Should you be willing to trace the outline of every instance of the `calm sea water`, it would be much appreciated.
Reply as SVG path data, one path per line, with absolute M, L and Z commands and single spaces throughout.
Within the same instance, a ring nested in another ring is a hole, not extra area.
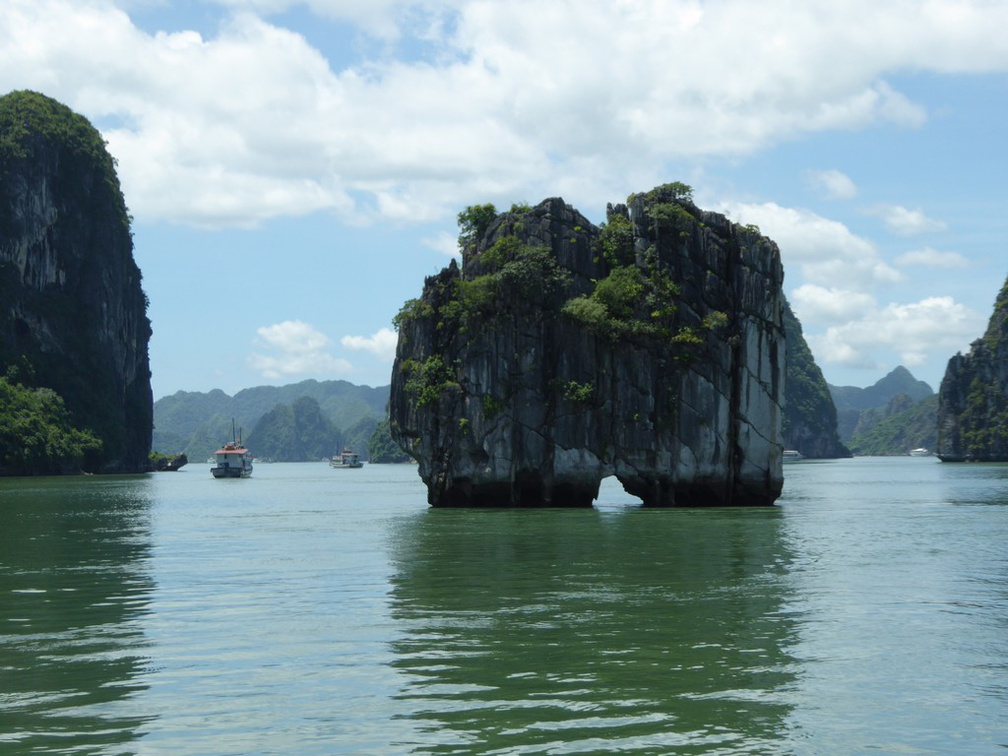
M 0 754 L 157 754 L 215 756 L 230 754 L 989 754 L 1008 751 L 1008 465 L 943 465 L 933 459 L 862 459 L 789 465 L 780 505 L 769 509 L 644 510 L 608 481 L 594 511 L 431 511 L 413 466 L 374 466 L 338 472 L 321 463 L 258 465 L 250 480 L 216 481 L 204 464 L 145 477 L 0 480 Z

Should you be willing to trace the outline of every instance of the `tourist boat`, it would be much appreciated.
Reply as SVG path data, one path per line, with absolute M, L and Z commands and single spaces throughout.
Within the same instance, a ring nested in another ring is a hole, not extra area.
M 232 424 L 233 439 L 214 453 L 214 464 L 211 471 L 214 478 L 247 478 L 251 476 L 253 468 L 253 455 L 241 442 L 240 433 L 235 437 L 234 421 Z
M 331 467 L 339 469 L 348 469 L 361 468 L 364 464 L 359 460 L 359 455 L 348 448 L 344 447 L 341 454 L 334 456 L 330 461 Z
M 909 456 L 914 457 L 922 457 L 931 456 L 931 452 L 925 448 L 917 448 L 909 451 Z
M 782 453 L 782 461 L 786 463 L 791 462 L 802 460 L 805 458 L 799 451 L 795 450 L 791 450 L 785 449 Z

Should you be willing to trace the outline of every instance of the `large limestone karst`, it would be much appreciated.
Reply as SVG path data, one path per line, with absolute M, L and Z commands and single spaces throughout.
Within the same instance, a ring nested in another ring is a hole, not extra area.
M 938 409 L 937 454 L 944 461 L 1008 461 L 1008 278 L 997 298 L 985 335 L 972 343 L 968 355 L 958 354 L 950 359 L 939 390 Z
M 17 91 L 0 98 L 0 375 L 29 388 L 58 393 L 74 427 L 94 435 L 101 444 L 79 463 L 90 471 L 137 471 L 146 469 L 153 427 L 148 346 L 151 330 L 139 269 L 134 261 L 130 220 L 112 160 L 98 131 L 87 120 L 56 101 L 35 92 Z M 14 458 L 25 450 L 5 450 Z
M 785 351 L 781 288 L 783 277 L 778 248 L 754 227 L 743 227 L 694 205 L 687 186 L 672 183 L 629 198 L 627 205 L 609 206 L 605 227 L 597 227 L 558 197 L 498 215 L 491 205 L 474 207 L 460 214 L 462 261 L 427 279 L 421 298 L 408 302 L 398 316 L 399 338 L 389 401 L 392 436 L 417 460 L 431 506 L 591 506 L 603 478 L 614 474 L 628 491 L 650 506 L 765 505 L 773 503 L 782 489 L 781 432 Z

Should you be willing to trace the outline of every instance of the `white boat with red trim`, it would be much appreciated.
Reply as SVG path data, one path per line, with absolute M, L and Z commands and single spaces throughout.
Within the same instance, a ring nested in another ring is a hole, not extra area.
M 214 453 L 214 464 L 211 469 L 212 474 L 214 478 L 247 478 L 251 476 L 253 469 L 253 454 L 241 443 L 240 430 L 237 437 L 235 437 L 234 423 L 232 423 L 233 439 Z

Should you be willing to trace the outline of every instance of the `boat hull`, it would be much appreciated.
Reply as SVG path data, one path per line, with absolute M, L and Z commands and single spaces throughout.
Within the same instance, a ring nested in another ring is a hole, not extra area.
M 223 467 L 212 467 L 211 471 L 214 478 L 247 478 L 251 476 L 252 472 L 251 468 Z

